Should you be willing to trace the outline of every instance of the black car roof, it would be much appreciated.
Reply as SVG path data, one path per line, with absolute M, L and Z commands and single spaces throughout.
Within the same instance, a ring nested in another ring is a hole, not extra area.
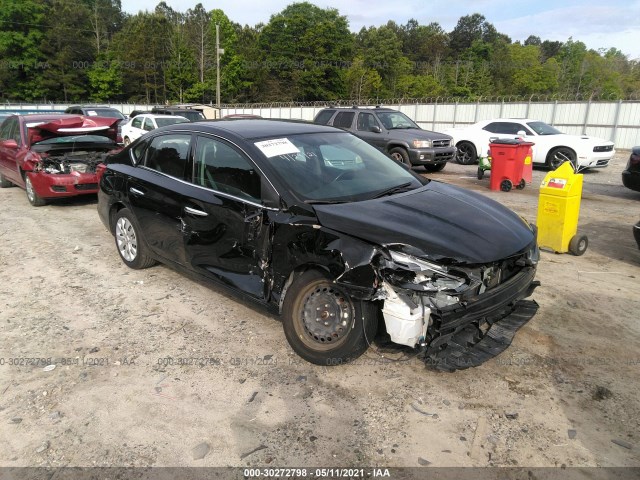
M 196 122 L 191 124 L 179 124 L 180 129 L 184 129 L 195 130 L 214 133 L 218 130 L 223 130 L 245 139 L 255 139 L 269 137 L 311 133 L 344 132 L 336 128 L 299 121 L 278 120 L 262 119 L 232 119 L 228 120 L 222 119 L 220 120 L 213 120 Z M 163 127 L 163 129 L 168 129 L 171 127 Z

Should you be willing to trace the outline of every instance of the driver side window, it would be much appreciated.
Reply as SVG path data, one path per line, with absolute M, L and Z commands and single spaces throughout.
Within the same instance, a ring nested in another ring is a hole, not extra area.
M 242 153 L 230 145 L 214 138 L 198 137 L 194 157 L 194 174 L 193 183 L 208 188 L 260 203 L 261 197 L 261 179 L 254 166 Z

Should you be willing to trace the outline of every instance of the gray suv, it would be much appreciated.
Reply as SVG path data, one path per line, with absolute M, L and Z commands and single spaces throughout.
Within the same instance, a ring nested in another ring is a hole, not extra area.
M 315 116 L 314 123 L 342 128 L 352 133 L 388 154 L 396 160 L 410 167 L 416 165 L 424 165 L 427 171 L 434 172 L 442 170 L 447 162 L 455 157 L 456 151 L 452 137 L 446 134 L 424 130 L 402 112 L 386 108 L 339 108 L 325 108 Z

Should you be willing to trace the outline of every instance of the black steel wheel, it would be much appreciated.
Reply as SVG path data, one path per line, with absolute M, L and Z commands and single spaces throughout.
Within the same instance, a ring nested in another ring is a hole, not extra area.
M 462 141 L 455 146 L 457 147 L 456 160 L 459 164 L 468 165 L 474 164 L 478 161 L 477 152 L 475 146 L 470 142 Z
M 364 353 L 376 335 L 379 309 L 371 302 L 355 300 L 350 297 L 338 286 L 320 271 L 308 270 L 297 277 L 288 289 L 283 304 L 283 326 L 285 335 L 291 347 L 300 357 L 314 364 L 330 366 L 344 364 Z

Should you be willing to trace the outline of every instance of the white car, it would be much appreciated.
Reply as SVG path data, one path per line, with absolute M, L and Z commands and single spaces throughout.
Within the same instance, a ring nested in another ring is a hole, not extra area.
M 545 165 L 552 169 L 556 168 L 565 161 L 570 161 L 580 169 L 606 167 L 615 153 L 613 142 L 598 138 L 581 135 L 575 135 L 565 134 L 553 127 L 541 121 L 530 119 L 492 119 L 479 122 L 464 128 L 450 129 L 444 132 L 452 136 L 457 149 L 456 161 L 462 164 L 472 164 L 477 162 L 479 156 L 485 156 L 489 148 L 490 138 L 521 138 L 534 143 L 533 150 L 533 163 L 539 165 Z
M 133 117 L 121 127 L 121 133 L 125 147 L 146 133 L 160 127 L 180 123 L 189 123 L 188 119 L 180 116 L 170 115 L 141 114 Z

